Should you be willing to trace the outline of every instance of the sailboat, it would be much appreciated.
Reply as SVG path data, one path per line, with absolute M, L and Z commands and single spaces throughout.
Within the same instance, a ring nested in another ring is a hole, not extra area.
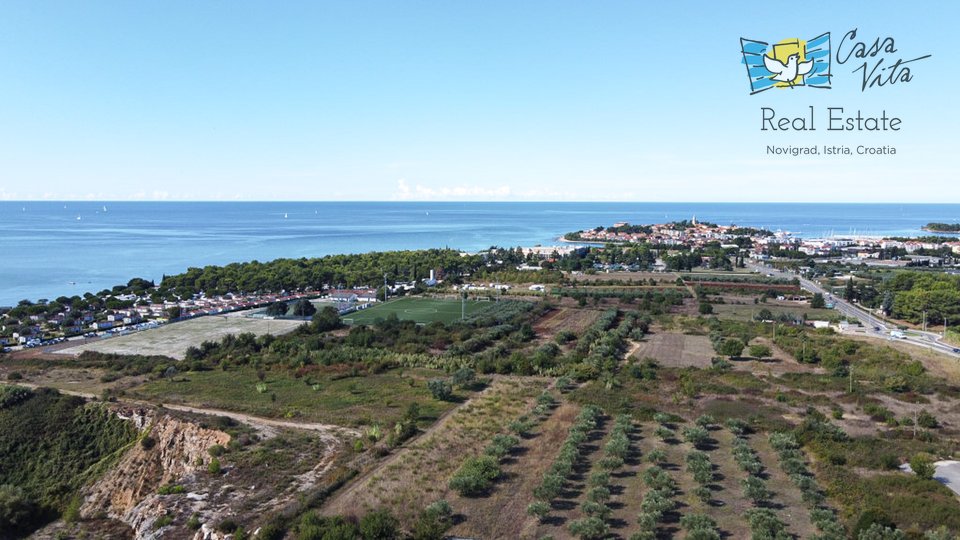
M 82 219 L 80 215 L 79 214 L 76 218 L 76 220 L 80 221 Z
M 107 211 L 107 207 L 105 205 L 102 208 L 102 210 L 105 214 Z
M 287 219 L 288 218 L 288 214 L 286 212 L 284 215 L 284 219 Z

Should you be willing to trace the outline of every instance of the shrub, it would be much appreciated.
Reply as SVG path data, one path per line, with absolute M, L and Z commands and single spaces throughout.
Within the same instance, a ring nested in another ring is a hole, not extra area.
M 220 462 L 218 458 L 213 457 L 208 465 L 207 469 L 210 474 L 217 475 L 221 474 L 222 471 Z
M 700 485 L 694 489 L 693 493 L 700 501 L 706 504 L 710 503 L 712 499 L 712 491 L 708 487 L 704 485 Z
M 588 517 L 581 519 L 572 521 L 567 528 L 571 534 L 585 540 L 598 540 L 605 537 L 609 532 L 609 527 L 605 521 L 598 517 Z
M 141 447 L 145 450 L 150 450 L 156 445 L 156 441 L 153 437 L 147 436 L 140 440 Z
M 487 455 L 500 459 L 507 455 L 512 449 L 515 446 L 519 443 L 519 439 L 515 436 L 503 434 L 498 434 L 493 437 L 490 444 L 485 448 L 484 453 Z
M 671 497 L 671 492 L 663 489 L 653 489 L 647 493 L 641 502 L 641 511 L 655 514 L 659 516 L 674 509 L 675 504 Z
M 486 492 L 501 473 L 497 459 L 487 455 L 469 458 L 453 476 L 449 483 L 449 487 L 463 496 L 475 496 Z
M 462 368 L 453 373 L 452 381 L 453 385 L 463 388 L 471 386 L 476 380 L 476 375 L 474 370 L 469 368 Z
M 665 470 L 657 466 L 652 466 L 645 470 L 643 474 L 643 482 L 649 487 L 654 490 L 663 490 L 673 492 L 675 489 L 675 483 L 674 481 Z
M 746 514 L 750 525 L 752 538 L 754 540 L 789 540 L 793 537 L 787 533 L 785 529 L 785 525 L 776 515 L 772 510 L 764 508 L 754 508 L 747 510 Z
M 605 502 L 609 500 L 611 495 L 609 488 L 602 486 L 597 486 L 599 487 L 594 487 L 589 490 L 586 495 L 586 500 L 594 502 Z
M 449 401 L 453 395 L 452 385 L 447 381 L 443 379 L 433 379 L 428 382 L 428 388 L 434 398 L 443 401 Z
M 185 488 L 181 485 L 171 484 L 166 484 L 157 489 L 157 493 L 160 495 L 181 494 L 185 492 Z
M 225 452 L 225 448 L 221 445 L 217 444 L 210 447 L 208 450 L 209 455 L 216 457 L 222 456 Z
M 760 505 L 766 502 L 770 497 L 770 493 L 767 489 L 763 480 L 755 476 L 750 476 L 741 480 L 741 484 L 745 496 L 755 504 Z
M 452 510 L 449 504 L 444 500 L 439 500 L 428 505 L 420 515 L 412 528 L 412 538 L 416 540 L 439 540 L 443 538 L 446 531 L 451 525 Z
M 623 466 L 624 462 L 623 458 L 615 457 L 605 457 L 600 459 L 596 464 L 603 469 L 612 471 L 617 469 Z
M 542 522 L 548 515 L 551 509 L 550 504 L 540 501 L 536 501 L 528 505 L 527 510 L 527 514 L 532 516 L 536 516 Z
M 591 474 L 587 483 L 592 487 L 608 486 L 610 479 L 610 473 L 603 471 L 598 471 Z
M 910 460 L 910 467 L 917 476 L 922 479 L 932 479 L 935 473 L 935 466 L 930 457 L 924 454 L 915 454 Z
M 697 448 L 701 448 L 709 441 L 709 432 L 701 426 L 696 426 L 683 429 L 683 436 L 686 441 L 691 443 Z
M 661 449 L 654 449 L 647 454 L 647 459 L 649 462 L 657 464 L 666 462 L 667 457 L 665 452 Z
M 400 524 L 396 517 L 387 509 L 379 509 L 367 514 L 361 518 L 359 525 L 362 537 L 366 540 L 392 540 L 400 537 Z
M 153 526 L 154 530 L 158 530 L 169 525 L 173 522 L 173 518 L 166 514 L 159 517 L 154 521 Z
M 609 516 L 611 509 L 602 502 L 588 500 L 581 503 L 581 509 L 584 514 L 593 517 L 597 517 L 601 519 L 606 520 Z
M 859 540 L 906 540 L 906 535 L 899 529 L 888 527 L 878 523 L 873 523 L 870 527 L 860 532 L 857 538 Z
M 202 524 L 199 518 L 199 514 L 193 513 L 187 521 L 186 526 L 191 530 L 195 531 L 199 529 Z M 266 529 L 266 525 L 261 531 L 260 535 L 258 535 L 258 539 L 261 538 L 269 538 L 263 536 L 263 530 Z
M 663 426 L 659 426 L 654 433 L 658 438 L 665 442 L 672 440 L 674 436 L 674 432 L 671 430 Z
M 712 415 L 705 414 L 698 417 L 695 422 L 700 427 L 707 429 L 712 425 L 716 424 L 716 421 Z
M 934 429 L 939 427 L 939 423 L 937 419 L 931 414 L 925 410 L 924 410 L 919 413 L 917 420 L 917 425 L 924 428 L 929 429 Z
M 717 529 L 716 522 L 708 516 L 701 514 L 689 514 L 682 517 L 680 521 L 681 525 L 687 532 L 686 539 L 710 540 L 720 540 L 721 537 Z

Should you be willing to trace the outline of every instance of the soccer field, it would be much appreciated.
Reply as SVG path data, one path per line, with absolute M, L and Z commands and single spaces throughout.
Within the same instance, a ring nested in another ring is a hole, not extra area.
M 363 310 L 347 314 L 342 317 L 344 323 L 352 325 L 363 324 L 371 324 L 377 319 L 387 318 L 392 312 L 401 320 L 412 320 L 418 323 L 429 323 L 437 321 L 448 323 L 461 319 L 461 302 L 453 299 L 440 299 L 413 297 L 404 297 Z M 489 302 L 469 300 L 465 304 L 465 312 L 468 316 L 491 304 Z

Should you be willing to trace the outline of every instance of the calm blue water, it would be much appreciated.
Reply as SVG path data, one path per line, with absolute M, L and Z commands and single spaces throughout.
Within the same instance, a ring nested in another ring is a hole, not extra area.
M 926 222 L 960 220 L 960 204 L 939 205 L 853 204 L 563 203 L 422 203 L 398 202 L 289 203 L 165 202 L 0 202 L 0 305 L 10 305 L 23 298 L 36 299 L 95 292 L 138 276 L 159 281 L 162 275 L 183 272 L 187 267 L 284 257 L 310 257 L 336 253 L 438 247 L 477 250 L 493 245 L 506 246 L 552 244 L 564 232 L 623 221 L 650 223 L 695 217 L 712 222 L 788 230 L 805 237 L 834 234 L 917 235 Z

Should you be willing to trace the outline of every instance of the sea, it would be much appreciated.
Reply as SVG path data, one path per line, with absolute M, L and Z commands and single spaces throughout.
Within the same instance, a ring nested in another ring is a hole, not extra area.
M 927 223 L 960 221 L 960 204 L 651 203 L 500 202 L 53 202 L 0 201 L 0 306 L 14 305 L 23 298 L 33 301 L 98 291 L 140 277 L 160 281 L 164 275 L 180 273 L 188 268 L 245 261 L 324 256 L 329 254 L 443 247 L 475 252 L 492 246 L 558 245 L 563 233 L 625 221 L 639 225 L 694 218 L 724 225 L 732 224 L 788 231 L 799 237 L 856 236 L 915 236 L 925 234 L 920 228 Z

